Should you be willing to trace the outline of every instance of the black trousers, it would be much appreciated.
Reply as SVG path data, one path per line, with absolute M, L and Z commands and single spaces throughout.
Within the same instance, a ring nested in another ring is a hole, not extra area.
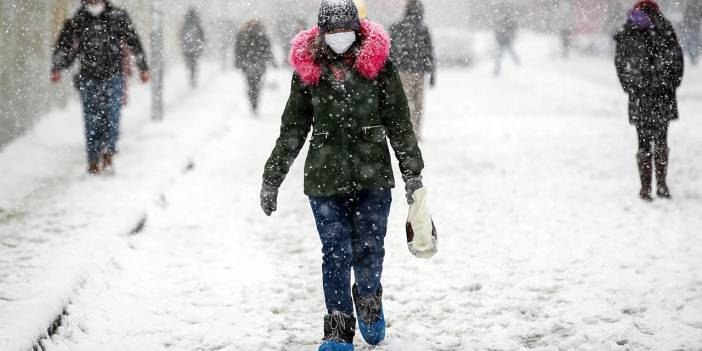
M 191 86 L 195 87 L 197 84 L 197 79 L 199 68 L 199 57 L 195 55 L 186 55 L 185 59 L 186 63 L 187 66 L 190 72 L 190 82 Z
M 248 97 L 252 107 L 254 111 L 257 111 L 259 106 L 259 102 L 264 80 L 263 79 L 266 72 L 265 66 L 259 66 L 249 65 L 243 72 L 246 78 L 247 83 L 248 87 Z
M 248 85 L 248 94 L 249 100 L 253 109 L 256 110 L 258 109 L 260 94 L 262 87 L 262 75 L 255 73 L 249 74 L 246 77 Z
M 668 132 L 669 122 L 643 122 L 636 125 L 639 144 L 639 154 L 650 154 L 655 150 L 666 150 L 668 146 L 667 138 L 668 140 Z

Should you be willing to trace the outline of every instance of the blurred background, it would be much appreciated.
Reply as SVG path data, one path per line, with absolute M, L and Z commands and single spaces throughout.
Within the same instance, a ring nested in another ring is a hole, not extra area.
M 507 4 L 522 28 L 557 35 L 566 27 L 574 32 L 574 51 L 584 55 L 608 55 L 611 51 L 611 35 L 623 22 L 624 15 L 633 2 L 625 0 L 524 0 L 505 2 L 474 0 L 427 0 L 427 21 L 434 35 L 440 63 L 446 65 L 470 65 L 483 54 L 487 55 L 484 44 L 474 38 L 476 32 L 490 29 Z M 0 148 L 29 128 L 41 114 L 63 105 L 68 97 L 70 80 L 66 80 L 58 91 L 48 80 L 50 51 L 62 23 L 79 6 L 79 0 L 39 0 L 29 1 L 1 0 L 0 5 L 0 74 L 0 97 L 3 107 L 0 111 Z M 230 43 L 240 24 L 251 17 L 259 17 L 265 21 L 277 45 L 276 59 L 283 61 L 286 44 L 294 34 L 301 22 L 309 26 L 314 23 L 319 1 L 315 0 L 270 0 L 248 1 L 212 0 L 168 0 L 165 4 L 165 68 L 183 59 L 179 53 L 178 30 L 188 7 L 195 7 L 201 12 L 206 31 L 211 38 L 205 55 L 211 59 L 221 59 L 224 64 L 231 54 Z M 113 0 L 115 4 L 127 8 L 133 17 L 148 53 L 152 18 L 152 0 Z M 404 0 L 366 0 L 367 12 L 373 20 L 389 25 L 401 16 Z M 666 15 L 676 24 L 681 24 L 685 6 L 689 0 L 662 0 L 661 5 Z M 459 41 L 466 45 L 455 45 Z

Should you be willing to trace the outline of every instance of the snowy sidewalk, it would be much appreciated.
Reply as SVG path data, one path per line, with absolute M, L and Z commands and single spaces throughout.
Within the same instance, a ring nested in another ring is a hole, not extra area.
M 236 116 L 233 102 L 237 100 L 235 85 L 220 92 L 206 88 L 193 92 L 188 89 L 182 68 L 175 68 L 167 81 L 172 89 L 166 90 L 167 120 L 162 123 L 154 123 L 149 120 L 149 94 L 146 86 L 132 86 L 130 107 L 124 113 L 123 135 L 116 176 L 91 178 L 84 175 L 85 163 L 80 108 L 75 102 L 65 110 L 47 116 L 33 131 L 8 146 L 0 155 L 3 176 L 0 180 L 0 318 L 0 350 L 27 350 L 49 328 L 95 268 L 113 260 L 115 250 L 125 245 L 126 239 L 146 219 L 146 210 L 178 178 L 191 166 L 192 155 L 218 132 L 218 121 Z M 210 104 L 211 96 L 218 95 L 222 108 L 219 114 L 201 114 L 201 107 Z M 239 77 L 232 73 L 224 74 L 209 67 L 204 74 L 209 79 L 230 81 Z M 229 94 L 231 104 L 227 106 L 224 94 Z
M 702 251 L 698 232 L 702 202 L 697 131 L 702 130 L 702 121 L 693 118 L 701 109 L 700 101 L 682 98 L 683 121 L 674 127 L 671 139 L 675 149 L 672 176 L 676 201 L 642 204 L 637 198 L 633 130 L 626 122 L 624 97 L 618 95 L 614 77 L 601 83 L 559 62 L 551 68 L 526 68 L 494 80 L 487 65 L 469 72 L 445 71 L 438 89 L 430 93 L 427 139 L 424 149 L 428 166 L 426 173 L 441 237 L 441 255 L 432 261 L 417 261 L 407 252 L 402 228 L 406 207 L 396 191 L 384 279 L 389 330 L 388 341 L 376 350 L 400 351 L 427 350 L 669 350 L 696 350 L 702 342 L 702 284 L 699 263 Z M 286 88 L 265 97 L 267 106 L 274 105 L 262 121 L 228 120 L 220 127 L 221 135 L 194 157 L 197 168 L 174 184 L 162 201 L 148 209 L 150 221 L 144 233 L 129 239 L 131 249 L 87 284 L 69 308 L 65 325 L 48 346 L 53 350 L 127 349 L 132 350 L 312 350 L 321 336 L 322 305 L 319 244 L 306 199 L 301 194 L 302 159 L 297 162 L 281 193 L 280 212 L 270 219 L 263 216 L 257 204 L 261 168 L 274 139 Z M 686 96 L 702 85 L 700 71 L 695 72 L 681 95 Z M 605 61 L 584 60 L 578 64 L 609 70 Z M 273 78 L 283 87 L 290 78 L 278 73 Z M 218 114 L 218 103 L 207 108 Z M 451 90 L 456 86 L 467 86 L 462 92 Z
M 702 237 L 701 155 L 702 69 L 690 70 L 680 95 L 682 119 L 671 128 L 671 185 L 675 200 L 646 204 L 638 200 L 634 130 L 627 122 L 626 103 L 609 61 L 596 59 L 552 62 L 542 57 L 526 57 L 522 69 L 506 69 L 504 77 L 494 78 L 488 63 L 467 71 L 442 70 L 438 88 L 429 92 L 426 140 L 423 149 L 427 163 L 425 176 L 440 237 L 440 255 L 430 261 L 418 261 L 407 252 L 403 221 L 407 210 L 400 189 L 394 193 L 384 278 L 388 339 L 377 351 L 538 350 L 698 350 L 702 342 Z M 227 75 L 213 79 L 172 114 L 177 127 L 167 129 L 185 143 L 167 152 L 195 165 L 185 175 L 176 161 L 166 183 L 139 179 L 153 169 L 168 169 L 130 158 L 126 148 L 117 178 L 100 182 L 146 193 L 134 212 L 149 216 L 140 234 L 120 237 L 120 232 L 84 232 L 84 238 L 99 235 L 110 254 L 84 275 L 56 335 L 43 343 L 46 350 L 162 350 L 293 351 L 314 350 L 322 334 L 321 252 L 307 199 L 302 195 L 303 152 L 281 190 L 278 213 L 267 219 L 257 205 L 262 168 L 273 144 L 289 87 L 289 72 L 273 72 L 265 92 L 261 120 L 247 117 L 242 86 L 239 76 Z M 167 133 L 157 124 L 144 139 Z M 84 208 L 66 209 L 74 217 L 86 213 Z M 61 201 L 76 201 L 75 193 L 65 192 Z M 130 208 L 122 197 L 114 208 Z M 128 163 L 147 168 L 129 172 Z M 357 339 L 357 350 L 372 350 Z M 171 140 L 158 145 L 165 151 Z M 537 40 L 523 45 L 543 45 Z

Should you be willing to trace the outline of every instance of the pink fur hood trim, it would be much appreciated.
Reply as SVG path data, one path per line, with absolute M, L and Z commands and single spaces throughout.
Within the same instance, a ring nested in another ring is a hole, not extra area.
M 391 41 L 390 37 L 382 26 L 366 20 L 361 21 L 361 35 L 365 38 L 358 51 L 354 68 L 357 72 L 367 79 L 372 80 L 376 79 L 381 70 L 383 69 L 390 55 Z M 319 28 L 316 27 L 300 33 L 293 39 L 289 60 L 296 72 L 306 85 L 318 85 L 322 74 L 322 67 L 315 62 L 311 52 L 311 47 L 320 34 Z

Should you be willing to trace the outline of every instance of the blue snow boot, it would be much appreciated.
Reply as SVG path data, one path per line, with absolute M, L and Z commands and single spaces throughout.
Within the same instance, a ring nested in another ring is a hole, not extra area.
M 338 311 L 324 317 L 324 337 L 322 343 L 319 348 L 319 351 L 354 351 L 353 343 L 353 339 L 355 335 L 355 331 L 356 319 L 352 316 L 346 315 Z
M 360 297 L 356 285 L 354 285 L 352 291 L 358 318 L 359 329 L 365 341 L 371 345 L 376 345 L 380 343 L 385 339 L 386 329 L 386 325 L 382 303 L 382 296 L 383 290 L 381 286 L 376 293 L 368 297 Z

